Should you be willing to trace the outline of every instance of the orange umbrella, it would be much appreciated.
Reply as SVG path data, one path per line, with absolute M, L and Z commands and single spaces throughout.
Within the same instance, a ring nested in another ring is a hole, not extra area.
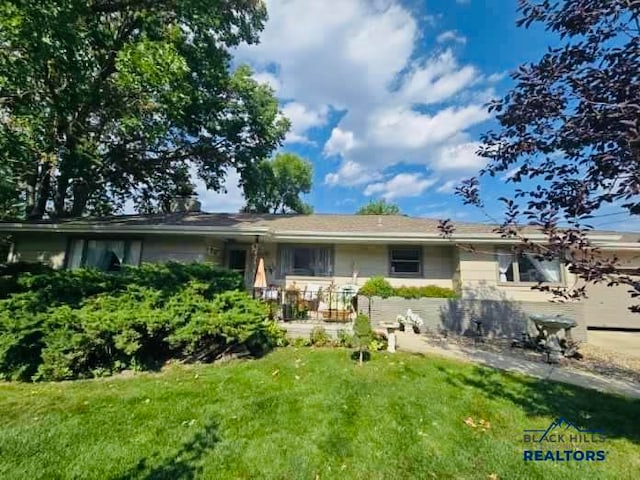
M 263 258 L 262 257 L 259 259 L 258 266 L 256 272 L 255 278 L 254 285 L 253 285 L 255 289 L 265 289 L 267 286 L 265 267 Z

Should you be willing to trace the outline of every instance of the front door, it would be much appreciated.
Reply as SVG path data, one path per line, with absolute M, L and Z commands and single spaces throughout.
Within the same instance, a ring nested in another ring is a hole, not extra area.
M 242 276 L 246 283 L 246 279 L 247 249 L 230 249 L 228 253 L 228 268 L 233 271 L 237 272 L 242 275 Z

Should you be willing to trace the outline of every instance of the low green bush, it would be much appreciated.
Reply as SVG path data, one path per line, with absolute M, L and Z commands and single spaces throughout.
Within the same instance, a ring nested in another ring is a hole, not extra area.
M 377 332 L 373 332 L 372 337 L 367 348 L 371 351 L 377 351 L 386 350 L 388 345 L 388 341 L 387 337 Z
M 406 299 L 429 298 L 456 298 L 458 295 L 453 289 L 431 285 L 415 287 L 402 286 L 394 289 L 394 296 L 402 297 Z
M 332 344 L 332 339 L 323 327 L 319 326 L 315 326 L 312 330 L 310 334 L 310 341 L 311 345 L 316 346 L 327 346 Z
M 0 311 L 0 379 L 15 380 L 29 380 L 36 372 L 41 360 L 41 354 L 44 344 L 45 330 L 43 326 L 45 318 L 42 314 L 15 315 L 9 310 Z
M 381 275 L 376 277 L 371 277 L 359 290 L 359 295 L 370 297 L 379 297 L 386 298 L 394 296 L 401 297 L 406 299 L 429 298 L 455 298 L 459 295 L 452 289 L 434 285 L 420 286 L 408 286 L 392 287 L 390 283 Z
M 187 360 L 213 360 L 225 352 L 246 349 L 253 355 L 261 355 L 273 347 L 286 344 L 284 331 L 268 318 L 267 306 L 236 289 L 242 285 L 239 275 L 207 266 L 170 264 L 145 266 L 139 270 L 110 276 L 94 270 L 79 270 L 71 272 L 50 272 L 18 278 L 19 291 L 0 301 L 0 378 L 20 380 L 61 380 L 99 376 L 127 369 L 155 369 L 171 358 Z M 64 291 L 63 286 L 78 288 L 75 292 Z M 45 276 L 51 280 L 50 285 L 44 282 Z M 114 291 L 103 291 L 111 286 Z
M 182 264 L 175 262 L 154 264 L 143 264 L 138 267 L 123 267 L 121 271 L 116 273 L 109 273 L 94 269 L 55 270 L 31 264 L 24 264 L 5 277 L 11 278 L 4 291 L 4 298 L 16 293 L 32 292 L 38 296 L 34 299 L 41 310 L 51 306 L 64 305 L 77 306 L 86 300 L 99 294 L 121 292 L 134 286 L 150 288 L 160 292 L 165 296 L 170 296 L 192 281 L 199 281 L 207 284 L 204 294 L 209 298 L 218 293 L 231 290 L 239 290 L 244 288 L 244 280 L 240 274 L 203 263 Z
M 0 299 L 6 298 L 12 293 L 20 291 L 20 287 L 18 283 L 20 277 L 28 274 L 32 275 L 52 273 L 54 269 L 42 263 L 14 262 L 16 263 L 0 264 Z
M 354 344 L 355 344 L 354 335 L 343 329 L 338 331 L 337 338 L 337 345 L 343 347 L 349 348 L 353 348 Z
M 369 297 L 378 296 L 383 298 L 387 298 L 394 295 L 394 290 L 390 283 L 382 276 L 375 276 L 368 279 L 365 283 L 360 289 L 358 293 L 361 295 Z
M 296 337 L 291 340 L 290 343 L 294 348 L 302 348 L 311 346 L 311 341 L 309 338 L 301 337 Z
M 268 336 L 264 329 L 267 323 L 268 306 L 253 299 L 244 292 L 232 291 L 217 295 L 212 301 L 208 301 L 201 297 L 197 297 L 199 292 L 186 298 L 184 292 L 181 298 L 172 299 L 178 302 L 173 306 L 183 310 L 186 305 L 188 312 L 183 325 L 179 326 L 168 338 L 171 345 L 178 352 L 179 356 L 194 360 L 213 360 L 223 353 L 241 345 L 257 349 L 250 353 L 259 354 L 264 353 L 256 341 L 255 335 Z M 182 318 L 179 313 L 175 318 Z

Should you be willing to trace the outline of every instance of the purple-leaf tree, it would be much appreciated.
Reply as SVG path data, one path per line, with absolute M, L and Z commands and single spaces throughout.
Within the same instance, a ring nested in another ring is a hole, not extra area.
M 483 134 L 480 154 L 489 160 L 479 177 L 505 174 L 514 186 L 512 198 L 502 198 L 506 208 L 505 219 L 497 230 L 506 237 L 523 239 L 519 246 L 546 258 L 558 257 L 583 280 L 582 287 L 565 289 L 537 286 L 566 297 L 580 297 L 585 294 L 584 283 L 628 284 L 632 296 L 640 295 L 639 270 L 622 270 L 619 260 L 596 248 L 589 242 L 590 220 L 604 206 L 614 206 L 634 217 L 640 213 L 640 0 L 520 0 L 518 26 L 528 27 L 537 21 L 559 37 L 559 46 L 550 48 L 538 62 L 520 66 L 511 76 L 516 85 L 505 97 L 489 104 L 490 111 L 495 113 L 500 129 Z M 483 206 L 479 178 L 472 178 L 460 185 L 458 192 L 468 204 Z M 547 234 L 549 243 L 543 245 L 529 241 L 526 234 L 533 230 Z

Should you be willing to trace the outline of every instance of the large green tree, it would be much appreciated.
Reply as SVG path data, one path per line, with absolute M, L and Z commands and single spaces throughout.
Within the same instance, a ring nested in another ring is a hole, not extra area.
M 251 178 L 250 182 L 244 182 L 244 194 L 248 202 L 242 211 L 250 213 L 291 213 L 310 214 L 314 209 L 300 198 L 301 194 L 310 192 L 312 185 L 313 168 L 310 162 L 292 153 L 278 153 L 273 160 L 265 160 L 256 165 L 251 174 L 244 176 Z
M 359 208 L 356 212 L 357 215 L 400 215 L 401 213 L 399 206 L 395 204 L 391 203 L 387 203 L 385 199 L 380 199 L 378 200 L 372 200 L 367 204 Z
M 133 199 L 141 210 L 153 209 L 188 182 L 189 172 L 196 171 L 210 189 L 220 189 L 227 167 L 249 172 L 257 159 L 265 158 L 281 143 L 289 123 L 281 116 L 271 88 L 255 83 L 247 66 L 232 69 L 230 49 L 244 42 L 255 43 L 266 19 L 264 3 L 256 0 L 17 0 L 0 2 L 0 162 L 9 170 L 6 185 L 18 192 L 28 218 L 41 218 L 45 213 L 56 217 L 111 213 L 121 208 L 126 199 Z

